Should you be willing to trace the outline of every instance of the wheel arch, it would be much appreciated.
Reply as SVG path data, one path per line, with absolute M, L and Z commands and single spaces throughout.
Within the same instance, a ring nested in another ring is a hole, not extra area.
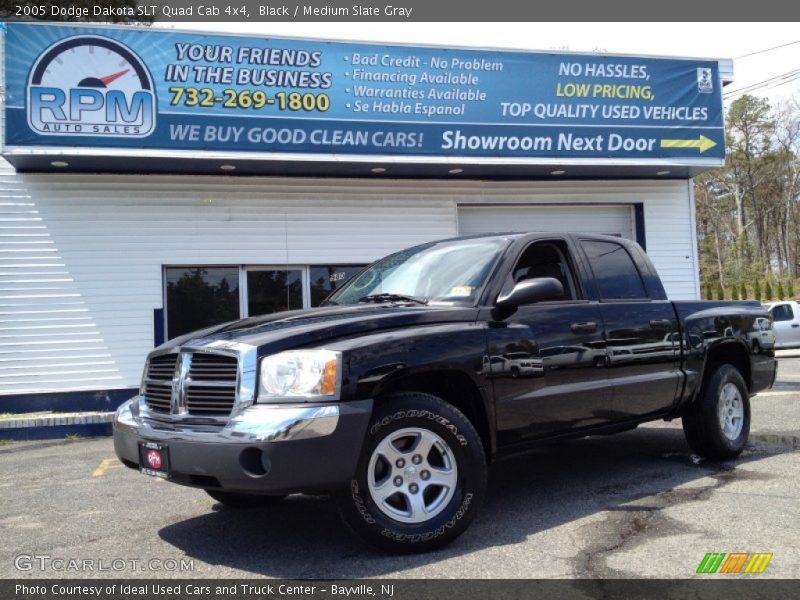
M 697 399 L 704 390 L 709 379 L 722 364 L 730 364 L 739 371 L 743 378 L 749 391 L 752 387 L 752 367 L 750 358 L 751 350 L 745 343 L 737 339 L 727 339 L 711 345 L 707 350 L 700 384 L 695 392 L 693 400 Z
M 492 457 L 495 449 L 494 422 L 489 400 L 486 394 L 469 374 L 454 368 L 442 368 L 432 370 L 404 371 L 384 380 L 376 390 L 376 403 L 398 392 L 417 392 L 430 394 L 440 398 L 462 412 L 475 428 L 482 442 L 487 458 Z

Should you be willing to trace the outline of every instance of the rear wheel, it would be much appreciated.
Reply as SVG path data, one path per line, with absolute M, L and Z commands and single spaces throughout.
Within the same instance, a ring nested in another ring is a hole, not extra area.
M 684 432 L 690 446 L 698 455 L 715 460 L 723 460 L 735 458 L 742 452 L 748 440 L 750 425 L 750 411 L 749 394 L 744 379 L 738 370 L 730 364 L 723 364 L 710 377 L 701 394 L 683 417 Z
M 474 518 L 483 499 L 486 483 L 486 462 L 482 442 L 469 420 L 458 410 L 437 397 L 420 393 L 402 393 L 391 397 L 376 410 L 364 444 L 355 475 L 348 488 L 336 492 L 335 498 L 342 517 L 355 532 L 371 543 L 389 551 L 405 553 L 429 551 L 446 545 L 463 532 Z
M 228 508 L 238 509 L 255 508 L 276 504 L 284 499 L 285 495 L 272 496 L 270 495 L 246 494 L 206 489 L 207 494 Z

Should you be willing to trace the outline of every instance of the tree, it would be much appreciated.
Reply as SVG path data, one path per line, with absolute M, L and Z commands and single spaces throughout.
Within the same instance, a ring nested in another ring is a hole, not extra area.
M 737 287 L 735 284 L 731 286 L 731 292 L 730 297 L 731 295 L 731 300 L 739 300 L 738 291 Z
M 782 299 L 786 298 L 784 291 L 783 285 L 781 281 L 782 280 L 778 280 L 777 285 L 777 299 L 781 300 Z
M 743 301 L 744 300 L 748 299 L 748 291 L 745 283 L 743 280 L 740 284 L 740 297 Z
M 719 300 L 724 300 L 725 298 L 724 289 L 722 284 L 721 281 L 717 281 L 716 288 L 716 298 Z
M 761 302 L 762 298 L 762 296 L 760 282 L 757 278 L 755 281 L 754 288 L 754 292 L 755 300 Z
M 787 292 L 788 298 L 793 299 L 795 295 L 793 283 L 792 279 L 787 280 Z
M 764 288 L 764 296 L 766 300 L 772 300 L 774 297 L 772 288 L 771 284 L 769 280 L 766 280 Z

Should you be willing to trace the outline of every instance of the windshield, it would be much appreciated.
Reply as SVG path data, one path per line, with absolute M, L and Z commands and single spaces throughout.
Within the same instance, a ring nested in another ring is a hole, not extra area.
M 469 239 L 443 242 L 436 242 L 414 247 L 383 258 L 370 266 L 327 299 L 327 304 L 355 304 L 367 297 L 379 295 L 406 296 L 428 301 L 441 302 L 474 303 L 506 241 L 495 239 Z

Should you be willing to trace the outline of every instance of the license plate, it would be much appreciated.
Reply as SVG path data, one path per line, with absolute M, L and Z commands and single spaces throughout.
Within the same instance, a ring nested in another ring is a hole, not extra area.
M 166 479 L 169 475 L 169 457 L 167 445 L 153 442 L 140 442 L 139 446 L 140 462 L 140 472 L 148 475 Z

